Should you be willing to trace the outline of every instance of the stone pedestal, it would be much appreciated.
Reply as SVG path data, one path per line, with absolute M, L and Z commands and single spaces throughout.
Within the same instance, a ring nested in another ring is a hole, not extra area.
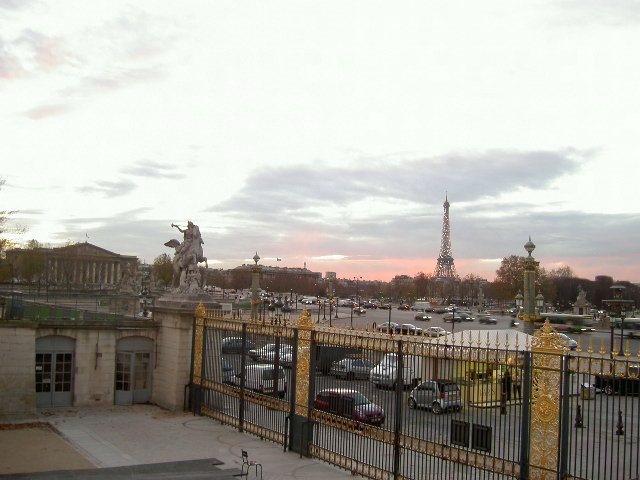
M 194 312 L 197 306 L 201 303 L 207 310 L 221 308 L 220 304 L 212 296 L 205 293 L 189 294 L 179 294 L 169 293 L 156 300 L 153 313 L 154 319 L 160 324 L 156 345 L 157 351 L 153 379 L 152 402 L 162 407 L 174 411 L 181 410 L 185 407 L 186 387 L 190 382 Z

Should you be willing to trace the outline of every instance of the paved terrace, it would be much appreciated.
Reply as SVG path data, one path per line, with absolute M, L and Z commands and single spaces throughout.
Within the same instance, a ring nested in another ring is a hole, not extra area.
M 350 473 L 319 461 L 302 457 L 294 452 L 284 452 L 283 447 L 237 431 L 206 417 L 200 417 L 181 412 L 170 412 L 151 405 L 137 405 L 129 407 L 123 406 L 49 409 L 40 411 L 38 417 L 0 426 L 0 479 L 7 479 L 182 479 L 194 479 L 237 480 L 241 465 L 241 450 L 247 450 L 250 457 L 263 465 L 264 480 L 314 479 L 331 480 L 354 478 Z M 253 469 L 248 478 L 256 478 Z

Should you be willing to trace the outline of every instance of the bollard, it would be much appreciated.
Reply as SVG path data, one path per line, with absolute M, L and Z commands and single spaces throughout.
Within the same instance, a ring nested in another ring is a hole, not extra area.
M 581 406 L 577 404 L 577 409 L 575 421 L 574 426 L 576 428 L 583 428 L 583 419 L 581 411 Z

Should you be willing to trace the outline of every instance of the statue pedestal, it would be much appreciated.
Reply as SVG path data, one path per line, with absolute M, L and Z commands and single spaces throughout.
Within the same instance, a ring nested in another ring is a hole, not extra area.
M 183 410 L 186 406 L 186 387 L 190 382 L 194 313 L 197 306 L 202 303 L 206 309 L 216 309 L 222 307 L 211 295 L 204 293 L 185 294 L 173 293 L 168 293 L 156 300 L 153 310 L 154 318 L 159 324 L 158 337 L 156 341 L 157 352 L 153 377 L 152 402 L 171 411 Z

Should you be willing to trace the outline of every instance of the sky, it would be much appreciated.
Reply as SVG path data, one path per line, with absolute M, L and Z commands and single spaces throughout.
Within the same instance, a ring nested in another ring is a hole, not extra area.
M 492 280 L 503 257 L 526 254 L 523 246 L 530 237 L 536 246 L 533 256 L 548 270 L 567 265 L 583 279 L 607 274 L 617 280 L 640 281 L 640 170 L 637 165 L 640 137 L 640 0 L 532 0 L 326 1 L 136 1 L 0 0 L 0 180 L 0 210 L 17 210 L 11 221 L 27 229 L 16 241 L 35 239 L 50 246 L 83 241 L 151 263 L 158 255 L 174 253 L 163 243 L 182 236 L 171 224 L 185 225 L 189 219 L 201 228 L 208 266 L 227 269 L 249 262 L 257 251 L 264 265 L 337 272 L 338 277 L 388 281 L 396 275 L 432 274 L 440 251 L 444 200 L 450 201 L 451 248 L 459 276 L 473 274 Z

